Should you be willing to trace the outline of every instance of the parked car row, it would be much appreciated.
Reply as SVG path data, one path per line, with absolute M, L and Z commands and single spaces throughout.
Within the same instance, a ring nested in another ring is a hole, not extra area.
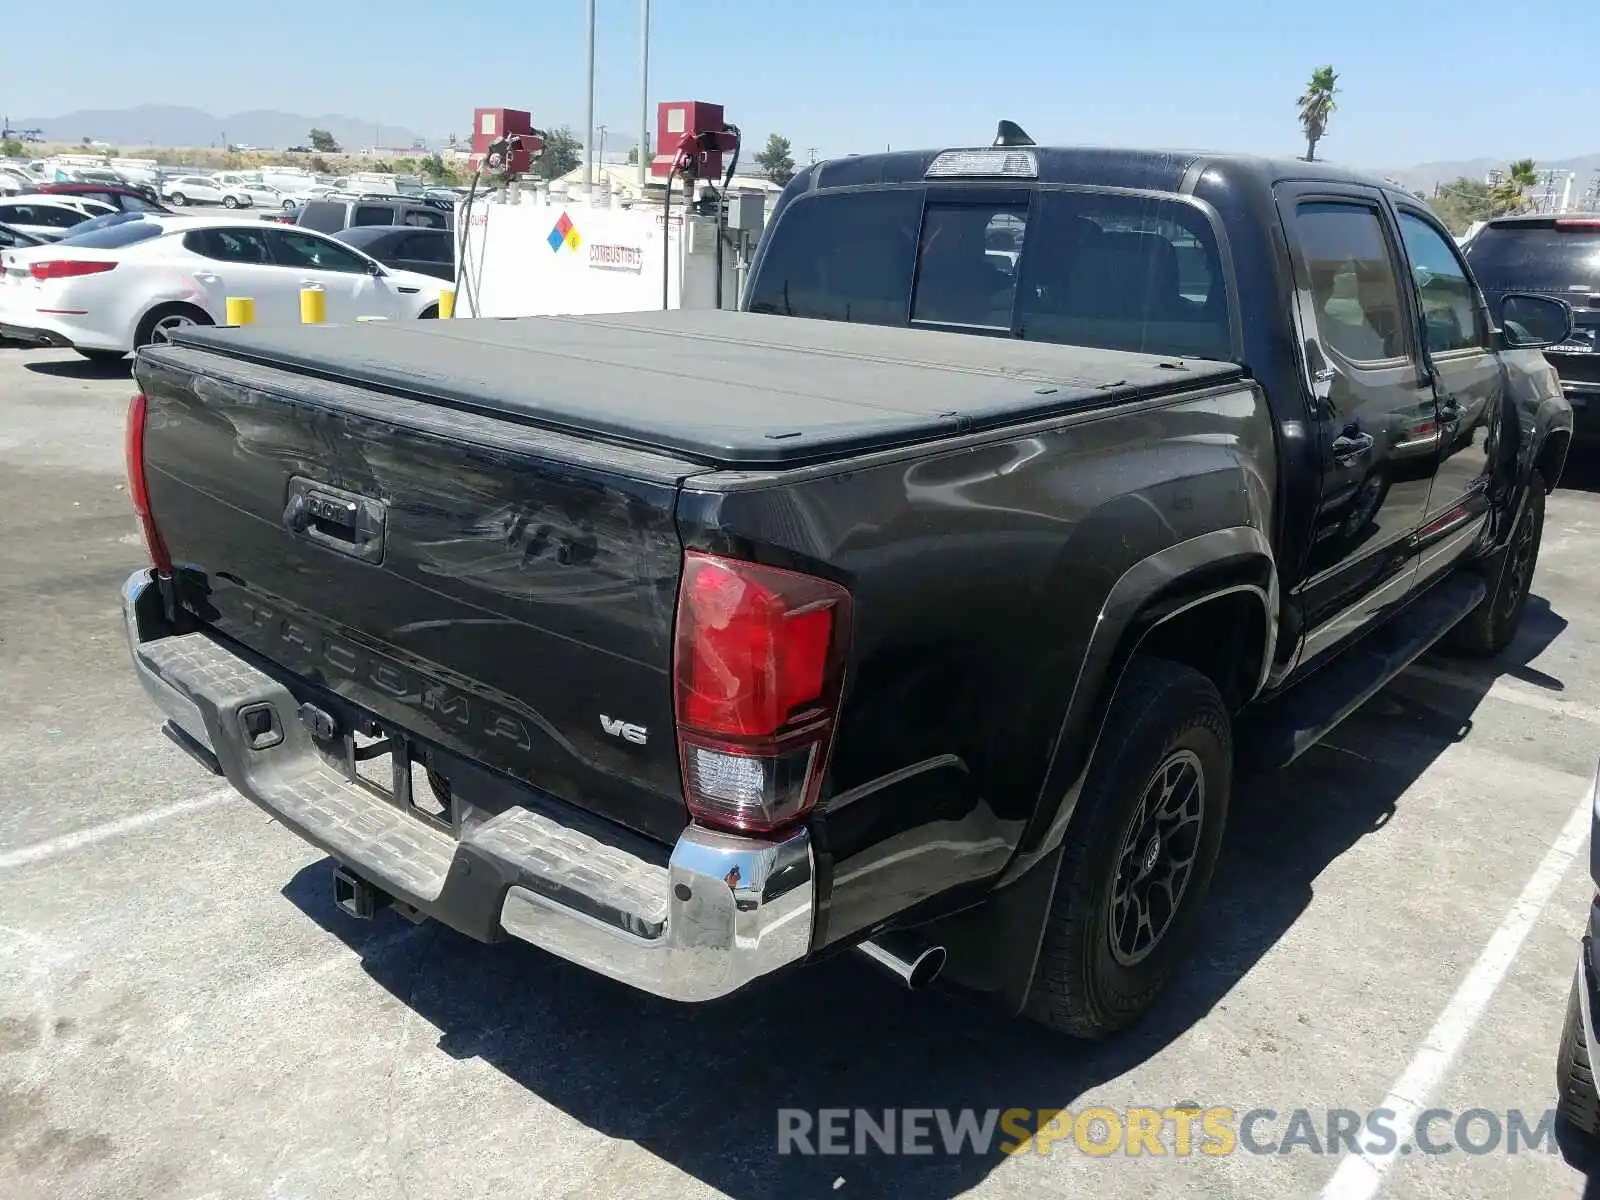
M 230 209 L 257 207 L 289 209 L 306 200 L 332 190 L 324 185 L 307 184 L 301 190 L 291 190 L 241 173 L 223 173 L 215 175 L 192 174 L 177 176 L 163 182 L 162 195 L 175 206 L 181 207 L 192 204 L 214 204 Z
M 360 250 L 319 232 L 235 217 L 113 213 L 97 227 L 61 240 L 0 250 L 0 337 L 69 348 L 92 360 L 114 360 L 139 347 L 165 340 L 174 328 L 225 323 L 228 297 L 253 299 L 256 323 L 298 324 L 301 290 L 316 286 L 325 294 L 326 320 L 335 324 L 364 318 L 407 319 L 436 317 L 443 280 L 440 276 L 392 268 Z

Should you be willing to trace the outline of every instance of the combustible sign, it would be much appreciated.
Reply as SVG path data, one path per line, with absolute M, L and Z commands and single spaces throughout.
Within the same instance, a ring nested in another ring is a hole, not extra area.
M 594 268 L 631 271 L 641 271 L 643 266 L 643 251 L 640 247 L 610 244 L 589 243 L 589 265 Z

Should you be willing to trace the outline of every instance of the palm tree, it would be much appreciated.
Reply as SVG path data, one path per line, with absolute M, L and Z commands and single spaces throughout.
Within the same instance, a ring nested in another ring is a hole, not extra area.
M 1492 194 L 1496 215 L 1505 215 L 1520 211 L 1524 208 L 1526 192 L 1537 184 L 1538 176 L 1535 160 L 1531 158 L 1524 158 L 1511 163 L 1502 182 Z
M 1324 65 L 1314 69 L 1306 90 L 1298 99 L 1299 117 L 1307 142 L 1306 162 L 1315 161 L 1315 150 L 1318 143 L 1326 134 L 1328 118 L 1336 108 L 1335 100 L 1337 76 L 1332 65 Z

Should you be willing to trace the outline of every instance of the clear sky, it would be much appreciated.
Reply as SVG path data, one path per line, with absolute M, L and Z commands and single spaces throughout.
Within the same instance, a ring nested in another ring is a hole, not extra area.
M 1040 142 L 1215 148 L 1282 154 L 1303 153 L 1293 101 L 1316 64 L 1335 64 L 1342 90 L 1321 157 L 1371 168 L 1472 157 L 1555 159 L 1600 149 L 1600 29 L 1591 10 L 1565 2 L 1338 0 L 1321 4 L 1258 0 L 1101 0 L 1080 4 L 1021 0 L 654 0 L 651 98 L 721 101 L 752 142 L 776 131 L 790 137 L 798 160 L 813 146 L 824 156 L 898 146 L 982 143 L 1001 116 L 1016 120 Z M 540 125 L 583 123 L 584 0 L 391 0 L 386 6 L 223 3 L 147 11 L 122 0 L 79 0 L 72 7 L 69 49 L 57 54 L 11 39 L 0 72 L 0 108 L 16 117 L 151 103 L 190 105 L 217 114 L 267 108 L 307 114 L 336 113 L 408 126 L 429 137 L 467 133 L 475 104 L 529 108 Z M 631 137 L 639 124 L 638 0 L 599 0 L 597 121 Z

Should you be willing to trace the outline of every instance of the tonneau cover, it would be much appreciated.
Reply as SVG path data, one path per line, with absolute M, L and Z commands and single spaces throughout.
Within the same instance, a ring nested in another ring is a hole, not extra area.
M 174 341 L 248 360 L 564 430 L 674 452 L 717 467 L 777 466 L 919 441 L 1237 377 L 1243 372 L 1234 364 L 935 331 L 862 325 L 737 312 L 680 310 L 614 315 L 473 319 L 288 327 L 190 328 L 174 333 Z

